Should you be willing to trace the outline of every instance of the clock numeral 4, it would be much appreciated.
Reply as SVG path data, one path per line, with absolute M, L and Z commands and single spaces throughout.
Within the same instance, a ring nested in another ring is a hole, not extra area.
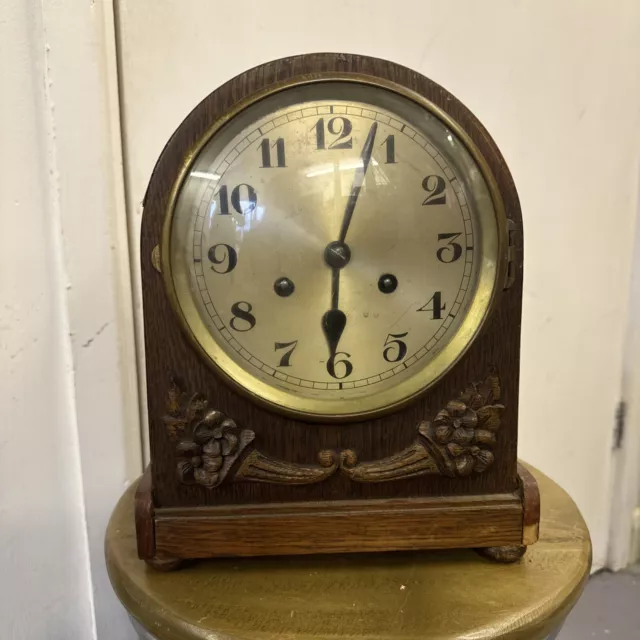
M 290 362 L 291 356 L 297 345 L 298 340 L 290 342 L 285 343 L 275 342 L 275 350 L 288 349 L 282 356 L 278 365 L 278 367 L 286 367 L 291 366 Z
M 429 194 L 422 204 L 425 205 L 433 205 L 446 204 L 446 191 L 445 193 L 446 184 L 443 177 L 436 175 L 431 175 L 426 177 L 425 177 L 422 183 L 422 188 L 429 193 Z
M 227 244 L 220 243 L 209 248 L 208 253 L 208 259 L 212 264 L 211 268 L 215 273 L 222 274 L 226 274 L 232 271 L 235 267 L 237 263 L 237 252 L 233 247 Z M 224 265 L 220 269 L 216 269 L 216 265 Z
M 230 324 L 231 328 L 239 332 L 245 332 L 251 330 L 256 324 L 256 317 L 251 313 L 252 309 L 252 305 L 249 302 L 243 301 L 232 304 L 231 311 L 234 317 L 231 319 Z
M 352 124 L 350 120 L 344 117 L 335 117 L 328 120 L 326 127 L 330 135 L 339 136 L 327 148 L 325 145 L 325 119 L 320 117 L 314 127 L 316 135 L 316 150 L 333 149 L 352 149 L 352 139 L 350 135 L 352 131 Z
M 442 319 L 442 311 L 446 309 L 446 304 L 442 304 L 442 292 L 437 290 L 434 294 L 426 304 L 417 310 L 419 312 L 425 312 L 427 311 L 432 312 L 432 319 Z
M 353 366 L 351 362 L 345 358 L 351 358 L 351 355 L 345 352 L 335 352 L 327 361 L 327 366 L 326 364 L 327 371 L 334 379 L 344 379 L 351 375 L 353 371 Z M 341 376 L 336 371 L 336 366 L 344 364 L 344 368 Z M 346 356 L 342 359 L 338 359 L 340 356 Z
M 233 188 L 231 192 L 231 204 L 233 208 L 238 214 L 245 215 L 251 213 L 256 209 L 257 203 L 257 195 L 255 190 L 250 184 L 242 183 Z M 220 203 L 220 215 L 230 215 L 228 189 L 227 185 L 221 186 L 218 194 Z
M 387 362 L 392 363 L 399 362 L 404 359 L 407 353 L 407 344 L 399 339 L 408 336 L 408 332 L 400 334 L 388 334 L 384 344 L 385 348 L 383 352 L 383 357 Z
M 285 145 L 284 138 L 278 138 L 275 143 L 271 144 L 269 139 L 265 137 L 258 148 L 261 150 L 262 163 L 261 168 L 272 168 L 271 148 L 275 147 L 276 151 L 276 168 L 282 168 L 286 167 L 285 160 Z
M 438 241 L 449 240 L 446 246 L 440 247 L 437 251 L 437 258 L 440 262 L 448 264 L 455 262 L 462 256 L 462 246 L 455 241 L 462 233 L 442 233 L 438 235 Z

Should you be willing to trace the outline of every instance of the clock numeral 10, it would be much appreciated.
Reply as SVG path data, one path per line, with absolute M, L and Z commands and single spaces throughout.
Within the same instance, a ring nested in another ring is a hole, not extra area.
M 437 290 L 427 303 L 417 310 L 419 312 L 424 312 L 428 311 L 432 312 L 432 319 L 442 319 L 442 311 L 446 309 L 446 304 L 442 304 L 442 292 Z
M 352 149 L 352 139 L 350 135 L 352 131 L 352 124 L 350 120 L 344 117 L 335 117 L 328 120 L 327 129 L 330 134 L 339 137 L 327 147 L 325 145 L 325 119 L 320 117 L 314 127 L 316 135 L 316 150 L 333 149 Z
M 255 190 L 250 184 L 242 183 L 233 188 L 231 192 L 231 204 L 233 208 L 239 214 L 245 215 L 254 211 L 257 205 L 257 195 Z M 229 198 L 227 185 L 222 185 L 219 191 L 220 211 L 220 215 L 229 215 Z M 247 198 L 242 198 L 245 193 Z
M 265 137 L 258 148 L 261 150 L 262 162 L 261 168 L 272 168 L 273 166 L 271 162 L 271 148 L 275 146 L 276 152 L 276 168 L 282 168 L 286 167 L 285 160 L 285 145 L 284 138 L 278 138 L 275 143 L 271 144 L 269 139 Z
M 290 362 L 291 356 L 297 345 L 298 340 L 290 342 L 285 343 L 275 342 L 275 350 L 288 349 L 282 356 L 278 365 L 278 367 L 286 367 L 291 366 Z
M 256 324 L 256 317 L 251 313 L 252 309 L 252 305 L 249 302 L 243 301 L 232 304 L 231 311 L 234 317 L 231 319 L 230 324 L 231 328 L 239 332 L 245 332 L 251 330 Z
M 385 348 L 383 352 L 383 359 L 391 363 L 399 362 L 405 358 L 408 349 L 406 343 L 399 339 L 407 336 L 408 332 L 400 334 L 388 334 L 384 344 Z

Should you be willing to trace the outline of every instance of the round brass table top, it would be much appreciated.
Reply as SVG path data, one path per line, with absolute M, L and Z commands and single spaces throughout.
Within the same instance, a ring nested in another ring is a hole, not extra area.
M 540 486 L 542 505 L 541 538 L 516 565 L 500 565 L 481 558 L 472 551 L 413 552 L 201 561 L 177 572 L 159 573 L 137 558 L 134 530 L 133 504 L 134 486 L 127 490 L 114 510 L 106 536 L 106 553 L 109 573 L 116 593 L 130 613 L 159 640 L 323 640 L 332 639 L 429 640 L 542 639 L 560 624 L 580 595 L 590 571 L 591 547 L 588 530 L 575 504 L 559 486 L 535 469 L 531 469 Z

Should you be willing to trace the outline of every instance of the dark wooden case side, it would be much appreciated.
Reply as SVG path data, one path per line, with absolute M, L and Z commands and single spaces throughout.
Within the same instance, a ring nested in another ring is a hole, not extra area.
M 518 485 L 516 466 L 519 352 L 522 276 L 522 242 L 520 210 L 516 190 L 500 152 L 478 120 L 447 91 L 417 73 L 393 63 L 354 55 L 317 54 L 276 61 L 251 70 L 221 86 L 194 109 L 168 143 L 154 171 L 144 204 L 141 244 L 148 404 L 155 504 L 159 508 L 169 507 L 356 499 L 390 499 L 411 496 L 491 495 L 516 492 Z M 377 75 L 415 90 L 446 110 L 467 131 L 484 156 L 498 182 L 512 226 L 514 282 L 484 326 L 483 333 L 449 374 L 420 398 L 393 415 L 344 425 L 307 423 L 275 413 L 257 405 L 227 385 L 193 349 L 182 332 L 166 297 L 161 275 L 152 267 L 152 251 L 160 242 L 163 219 L 168 197 L 183 156 L 217 118 L 240 100 L 255 91 L 295 76 L 329 70 Z M 483 380 L 488 370 L 495 367 L 500 374 L 505 408 L 502 431 L 498 434 L 494 464 L 482 474 L 467 478 L 438 476 L 420 477 L 381 483 L 357 484 L 337 474 L 324 482 L 305 486 L 293 486 L 257 483 L 228 483 L 211 490 L 180 484 L 176 479 L 176 452 L 162 419 L 172 375 L 181 377 L 189 391 L 205 393 L 212 407 L 231 417 L 242 427 L 252 429 L 261 449 L 274 457 L 300 464 L 314 463 L 318 451 L 354 449 L 361 460 L 375 460 L 401 452 L 413 439 L 417 423 L 432 417 L 471 383 Z

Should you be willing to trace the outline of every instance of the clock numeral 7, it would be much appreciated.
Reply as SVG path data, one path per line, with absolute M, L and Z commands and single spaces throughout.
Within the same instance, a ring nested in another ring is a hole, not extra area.
M 261 150 L 262 162 L 261 168 L 272 168 L 271 159 L 271 148 L 276 147 L 276 168 L 282 168 L 286 167 L 285 160 L 285 145 L 284 138 L 278 138 L 275 143 L 271 144 L 269 138 L 264 138 L 258 148 Z
M 242 183 L 233 188 L 231 192 L 231 204 L 237 213 L 243 215 L 250 214 L 256 209 L 257 203 L 257 195 L 255 190 L 250 184 Z M 229 198 L 227 185 L 222 185 L 218 193 L 220 204 L 220 215 L 230 215 L 229 206 Z M 246 198 L 242 197 L 246 192 Z
M 275 350 L 286 349 L 290 347 L 283 355 L 280 360 L 278 367 L 286 367 L 291 366 L 290 361 L 291 356 L 297 345 L 298 340 L 290 342 L 285 343 L 275 342 Z
M 408 332 L 400 334 L 388 334 L 384 344 L 385 348 L 383 352 L 383 359 L 391 363 L 399 362 L 405 358 L 408 349 L 406 343 L 399 339 L 407 336 Z
M 327 129 L 330 134 L 339 137 L 327 147 L 325 145 L 325 119 L 320 117 L 314 127 L 316 135 L 316 150 L 333 149 L 352 149 L 352 139 L 350 135 L 352 131 L 352 124 L 350 120 L 344 117 L 334 117 L 329 120 L 327 124 Z

